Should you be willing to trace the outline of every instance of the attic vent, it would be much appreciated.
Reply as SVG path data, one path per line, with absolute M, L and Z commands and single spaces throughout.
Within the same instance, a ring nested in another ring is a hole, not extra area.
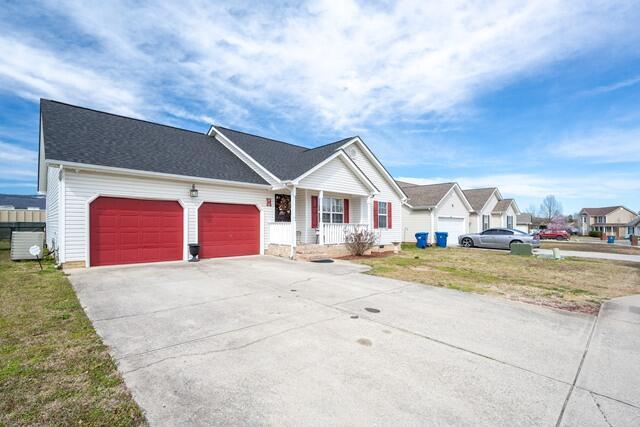
M 357 156 L 357 150 L 353 147 L 351 147 L 348 152 L 349 156 L 352 158 L 356 158 Z

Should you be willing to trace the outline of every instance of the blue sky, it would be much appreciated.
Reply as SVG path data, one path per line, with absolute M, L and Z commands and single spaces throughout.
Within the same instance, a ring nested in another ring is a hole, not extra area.
M 399 2 L 314 1 L 297 5 L 249 2 L 216 3 L 196 1 L 156 3 L 141 1 L 132 6 L 121 2 L 11 2 L 0 5 L 0 192 L 33 193 L 35 188 L 38 124 L 38 98 L 43 97 L 202 131 L 213 123 L 313 147 L 358 133 L 396 177 L 426 183 L 456 180 L 465 188 L 499 186 L 504 197 L 514 197 L 523 210 L 550 194 L 556 195 L 569 214 L 583 207 L 621 204 L 640 211 L 640 28 L 640 3 L 631 1 L 552 2 L 428 2 L 410 0 Z

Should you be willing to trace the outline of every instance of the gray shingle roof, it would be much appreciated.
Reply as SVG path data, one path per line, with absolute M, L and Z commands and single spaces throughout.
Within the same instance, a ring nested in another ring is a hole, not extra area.
M 413 185 L 401 187 L 407 196 L 408 198 L 408 203 L 415 208 L 434 207 L 442 200 L 455 184 L 456 183 L 438 183 L 440 184 L 422 185 Z
M 16 209 L 23 209 L 35 207 L 41 209 L 45 209 L 46 202 L 44 196 L 36 195 L 22 195 L 4 194 L 0 194 L 0 206 L 12 206 Z
M 218 126 L 214 128 L 221 133 L 264 167 L 275 176 L 282 180 L 293 180 L 334 154 L 339 148 L 354 137 L 345 138 L 335 142 L 314 148 L 310 148 L 258 136 Z
M 41 112 L 46 159 L 180 175 L 259 184 L 268 184 L 258 174 L 221 144 L 205 134 L 84 108 L 48 100 L 41 100 Z
M 498 201 L 498 202 L 492 211 L 492 213 L 501 213 L 505 212 L 512 203 L 514 199 L 503 199 Z
M 640 215 L 639 215 L 627 224 L 628 227 L 635 227 L 639 225 L 640 223 Z
M 463 192 L 467 198 L 473 209 L 473 210 L 477 212 L 481 210 L 496 189 L 495 186 L 491 188 L 485 188 L 477 189 L 463 190 Z
M 616 206 L 605 207 L 593 208 L 583 208 L 580 213 L 586 213 L 591 216 L 604 216 L 618 209 L 619 208 L 624 208 L 623 206 L 620 205 Z
M 531 224 L 533 219 L 531 214 L 525 213 L 523 214 L 518 214 L 516 217 L 516 224 Z

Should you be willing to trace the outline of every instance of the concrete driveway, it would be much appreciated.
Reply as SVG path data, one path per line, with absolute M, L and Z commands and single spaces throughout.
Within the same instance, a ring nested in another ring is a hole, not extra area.
M 152 425 L 266 424 L 287 425 L 409 425 L 450 424 L 463 425 L 639 425 L 640 413 L 640 299 L 614 301 L 596 326 L 596 318 L 492 298 L 360 274 L 364 267 L 348 263 L 312 264 L 267 257 L 207 260 L 196 264 L 174 263 L 70 271 L 70 277 L 83 306 L 118 363 L 119 369 Z

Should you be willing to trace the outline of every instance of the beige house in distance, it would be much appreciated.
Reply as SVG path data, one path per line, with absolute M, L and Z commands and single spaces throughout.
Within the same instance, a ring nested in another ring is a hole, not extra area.
M 583 208 L 579 214 L 579 226 L 580 234 L 586 235 L 591 231 L 598 231 L 611 236 L 615 236 L 618 238 L 627 238 L 629 235 L 629 229 L 628 225 L 637 215 L 635 212 L 623 206 L 619 205 L 615 206 L 594 208 Z
M 403 242 L 415 242 L 415 232 L 429 232 L 428 239 L 431 244 L 435 241 L 435 232 L 448 232 L 447 245 L 458 245 L 458 236 L 469 232 L 469 215 L 472 210 L 471 205 L 458 184 L 454 182 L 425 185 L 418 185 L 406 182 L 396 181 L 408 198 L 402 205 Z
M 492 227 L 515 228 L 517 215 L 521 213 L 514 199 L 504 199 L 496 187 L 472 189 L 463 191 L 473 210 L 470 214 L 470 233 L 478 233 Z

